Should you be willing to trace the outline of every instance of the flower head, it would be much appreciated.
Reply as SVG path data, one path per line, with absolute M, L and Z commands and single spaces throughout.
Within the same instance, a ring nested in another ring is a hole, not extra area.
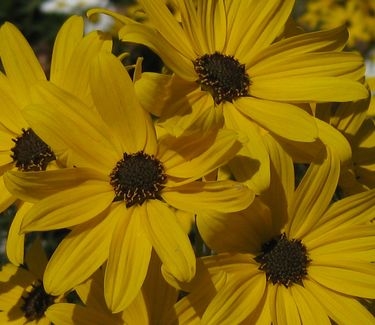
M 183 318 L 192 315 L 193 308 L 197 311 L 194 317 L 205 323 L 220 323 L 225 320 L 234 323 L 279 323 L 283 324 L 328 323 L 332 320 L 337 323 L 373 323 L 373 316 L 358 302 L 357 297 L 373 299 L 375 295 L 375 283 L 373 257 L 375 238 L 375 229 L 373 223 L 375 195 L 374 190 L 354 195 L 330 204 L 339 176 L 339 162 L 336 156 L 328 151 L 326 159 L 320 164 L 311 164 L 300 184 L 294 191 L 294 173 L 290 158 L 280 150 L 277 155 L 273 155 L 273 175 L 270 190 L 250 207 L 240 214 L 222 215 L 213 214 L 210 218 L 197 216 L 197 226 L 202 236 L 211 248 L 219 252 L 216 256 L 203 257 L 198 263 L 197 277 L 188 289 L 192 293 L 176 304 L 176 312 Z M 203 287 L 213 286 L 217 290 L 196 290 Z

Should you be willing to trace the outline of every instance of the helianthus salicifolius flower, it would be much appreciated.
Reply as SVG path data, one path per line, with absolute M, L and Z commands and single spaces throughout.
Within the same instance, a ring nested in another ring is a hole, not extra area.
M 23 249 L 24 243 L 24 235 L 19 234 L 20 226 L 23 216 L 30 206 L 19 200 L 7 191 L 2 180 L 3 174 L 6 170 L 20 170 L 26 172 L 36 170 L 55 169 L 63 166 L 66 158 L 67 148 L 63 146 L 56 147 L 54 152 L 37 134 L 24 119 L 22 115 L 23 108 L 32 102 L 30 90 L 35 83 L 41 80 L 46 80 L 46 75 L 31 47 L 21 33 L 13 24 L 6 22 L 0 27 L 0 54 L 3 70 L 0 74 L 0 95 L 2 99 L 2 108 L 0 114 L 1 137 L 0 162 L 1 169 L 0 184 L 0 211 L 4 210 L 15 202 L 18 208 L 9 230 L 6 249 L 9 260 L 16 265 L 22 264 L 24 255 Z M 83 18 L 76 16 L 71 16 L 62 26 L 57 34 L 52 55 L 50 75 L 50 81 L 68 91 L 78 95 L 84 100 L 89 100 L 88 85 L 88 80 L 83 78 L 87 75 L 88 64 L 85 55 L 91 56 L 99 50 L 110 51 L 112 46 L 110 40 L 97 31 L 83 37 Z
M 25 232 L 67 228 L 73 229 L 56 249 L 46 269 L 44 281 L 47 292 L 57 294 L 68 290 L 85 280 L 106 261 L 105 286 L 105 298 L 110 309 L 115 312 L 125 309 L 137 295 L 145 278 L 153 246 L 164 267 L 181 281 L 189 281 L 195 274 L 195 256 L 187 235 L 177 217 L 175 209 L 193 213 L 204 211 L 237 211 L 246 208 L 255 196 L 247 187 L 234 181 L 210 182 L 199 181 L 202 177 L 225 163 L 237 153 L 241 146 L 237 136 L 232 130 L 222 130 L 176 138 L 167 135 L 157 140 L 153 123 L 149 115 L 139 104 L 130 78 L 125 68 L 115 56 L 102 53 L 93 59 L 91 70 L 91 90 L 95 104 L 95 110 L 70 94 L 48 83 L 42 83 L 34 89 L 35 104 L 27 108 L 24 113 L 28 122 L 39 130 L 39 135 L 53 147 L 64 144 L 70 149 L 68 168 L 52 171 L 27 173 L 7 172 L 5 182 L 11 192 L 22 199 L 36 203 L 24 217 L 21 230 Z M 49 196 L 51 187 L 54 192 Z
M 32 244 L 26 254 L 25 265 L 18 267 L 10 263 L 3 266 L 0 272 L 0 322 L 4 324 L 12 324 L 16 325 L 33 324 L 43 325 L 52 324 L 52 321 L 47 314 L 51 306 L 64 302 L 66 298 L 62 295 L 58 296 L 51 295 L 45 292 L 42 280 L 45 267 L 47 263 L 47 258 L 43 249 L 40 239 L 36 239 Z M 54 324 L 59 324 L 60 318 L 52 313 L 55 317 L 56 323 Z M 69 310 L 64 309 L 64 314 L 69 313 Z
M 319 135 L 313 116 L 297 105 L 302 103 L 319 102 L 338 102 L 361 99 L 367 96 L 366 88 L 356 81 L 363 77 L 364 71 L 363 60 L 359 54 L 341 52 L 348 37 L 345 27 L 314 33 L 304 33 L 291 37 L 284 37 L 284 30 L 294 4 L 293 0 L 271 0 L 265 5 L 256 0 L 222 1 L 205 1 L 182 0 L 177 2 L 182 22 L 176 20 L 162 0 L 140 0 L 149 20 L 147 25 L 135 22 L 126 17 L 113 13 L 114 17 L 125 23 L 118 36 L 124 41 L 146 45 L 161 57 L 166 66 L 175 74 L 170 102 L 162 112 L 152 112 L 159 116 L 159 123 L 170 132 L 178 136 L 185 133 L 224 125 L 232 129 L 241 130 L 251 140 L 244 147 L 240 155 L 259 161 L 259 164 L 243 164 L 244 159 L 237 160 L 232 168 L 233 175 L 242 180 L 243 169 L 251 168 L 250 173 L 257 192 L 263 191 L 269 185 L 269 158 L 261 136 L 263 130 L 287 141 L 313 142 Z M 98 9 L 88 11 L 89 15 L 99 12 L 112 13 Z
M 246 210 L 228 215 L 214 214 L 204 218 L 197 217 L 197 227 L 206 243 L 220 254 L 201 258 L 197 264 L 197 276 L 189 287 L 181 287 L 192 292 L 176 304 L 175 310 L 181 319 L 201 320 L 201 324 L 219 324 L 225 322 L 236 324 L 331 324 L 331 320 L 338 324 L 373 324 L 374 318 L 358 300 L 360 298 L 375 299 L 375 267 L 373 263 L 375 247 L 375 227 L 370 221 L 374 218 L 375 206 L 375 190 L 371 190 L 330 203 L 338 182 L 340 165 L 336 155 L 329 152 L 323 162 L 311 164 L 298 187 L 294 190 L 294 171 L 291 159 L 275 145 L 271 151 L 272 167 L 271 185 L 268 192 L 261 196 Z M 203 291 L 201 287 L 217 289 Z

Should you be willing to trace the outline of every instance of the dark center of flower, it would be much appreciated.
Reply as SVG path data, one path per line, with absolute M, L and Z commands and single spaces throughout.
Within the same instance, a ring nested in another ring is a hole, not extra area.
M 250 79 L 246 71 L 244 64 L 240 64 L 238 60 L 231 56 L 224 55 L 218 52 L 211 54 L 206 54 L 198 58 L 193 62 L 194 68 L 199 77 L 198 83 L 201 85 L 201 89 L 210 92 L 216 104 L 219 104 L 223 101 L 232 101 L 238 97 L 247 96 L 250 84 Z
M 36 171 L 45 170 L 49 162 L 50 162 L 56 159 L 55 155 L 49 146 L 44 142 L 35 134 L 33 130 L 29 128 L 28 130 L 22 129 L 22 135 L 12 140 L 16 145 L 10 150 L 14 153 L 10 156 L 12 157 L 16 167 L 22 171 Z
M 307 274 L 307 268 L 310 261 L 307 255 L 306 247 L 302 244 L 301 240 L 297 240 L 295 239 L 289 240 L 284 233 L 276 238 L 274 238 L 262 245 L 262 253 L 255 258 L 255 259 L 260 265 L 259 269 L 265 272 L 268 280 L 272 281 L 273 284 L 279 283 L 287 287 L 294 283 L 302 284 L 302 280 Z
M 24 312 L 24 316 L 25 316 L 29 322 L 41 319 L 44 315 L 44 314 L 48 307 L 54 304 L 56 297 L 48 294 L 45 291 L 42 282 L 38 281 L 37 283 L 33 285 L 33 289 L 29 292 L 26 297 L 22 297 L 25 303 L 21 306 L 21 310 Z
M 123 153 L 123 159 L 119 160 L 110 175 L 110 183 L 114 188 L 116 196 L 116 200 L 125 200 L 127 208 L 137 204 L 142 205 L 146 200 L 159 198 L 159 193 L 163 187 L 167 178 L 164 172 L 164 168 L 161 162 L 152 155 L 148 155 L 142 151 L 132 154 Z

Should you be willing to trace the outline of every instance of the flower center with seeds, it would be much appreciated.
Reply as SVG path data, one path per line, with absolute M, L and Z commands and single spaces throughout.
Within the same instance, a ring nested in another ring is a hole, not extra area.
M 262 245 L 262 253 L 255 258 L 255 259 L 260 265 L 259 269 L 264 271 L 268 280 L 272 281 L 273 284 L 282 284 L 287 287 L 294 283 L 302 284 L 302 280 L 307 274 L 307 268 L 310 261 L 307 255 L 306 247 L 302 244 L 301 240 L 297 240 L 295 239 L 289 240 L 284 233 L 276 238 L 274 238 Z
M 35 171 L 46 170 L 48 163 L 56 159 L 55 155 L 49 146 L 42 140 L 36 135 L 32 129 L 28 128 L 28 130 L 22 129 L 22 135 L 12 140 L 16 145 L 10 150 L 14 153 L 11 156 L 15 165 L 19 170 L 24 171 Z
M 210 92 L 216 104 L 219 104 L 224 101 L 230 101 L 230 102 L 239 97 L 248 96 L 248 94 L 250 83 L 250 79 L 246 71 L 244 64 L 240 64 L 239 61 L 232 56 L 224 55 L 218 52 L 211 54 L 206 54 L 193 61 L 194 68 L 199 77 L 198 82 L 201 86 L 202 90 Z
M 132 154 L 123 153 L 123 159 L 119 160 L 110 175 L 110 184 L 113 186 L 116 196 L 115 200 L 124 200 L 126 203 L 126 207 L 130 207 L 136 204 L 142 205 L 148 199 L 159 199 L 159 193 L 164 186 L 167 179 L 166 175 L 164 173 L 164 168 L 161 162 L 152 155 L 149 155 L 140 150 L 139 152 Z
M 43 317 L 45 312 L 47 308 L 55 303 L 55 296 L 50 295 L 45 292 L 42 282 L 39 281 L 35 284 L 33 284 L 33 289 L 29 292 L 28 292 L 26 297 L 22 297 L 25 303 L 21 306 L 21 310 L 24 312 L 24 316 L 25 316 L 29 322 L 36 320 L 37 321 Z

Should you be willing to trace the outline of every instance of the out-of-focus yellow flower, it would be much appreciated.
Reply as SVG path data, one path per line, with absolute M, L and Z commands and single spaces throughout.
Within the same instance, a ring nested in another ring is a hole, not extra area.
M 343 25 L 347 26 L 349 32 L 348 47 L 356 48 L 363 52 L 368 50 L 370 45 L 374 43 L 375 39 L 375 2 L 372 0 L 348 0 L 344 1 L 338 0 L 309 0 L 306 5 L 306 11 L 302 16 L 298 18 L 298 22 L 303 26 L 310 30 L 327 29 Z

